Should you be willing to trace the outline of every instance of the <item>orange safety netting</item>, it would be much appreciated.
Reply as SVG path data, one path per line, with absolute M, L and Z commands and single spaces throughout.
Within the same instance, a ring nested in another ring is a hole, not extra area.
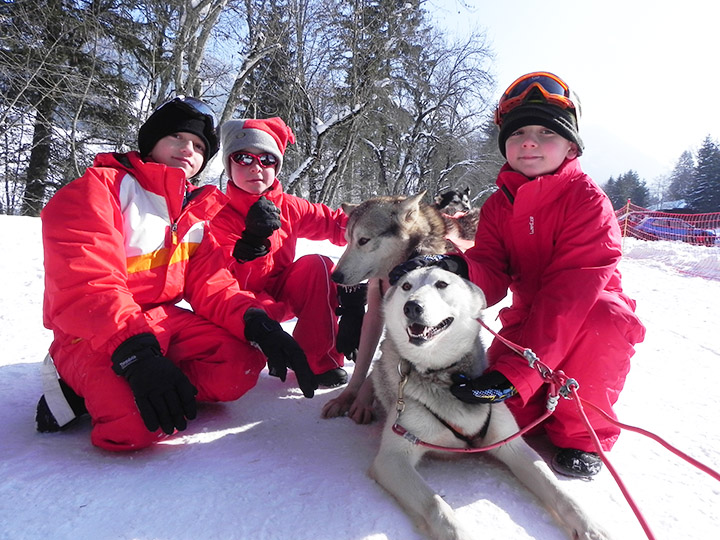
M 691 214 L 680 211 L 664 211 L 652 210 L 635 205 L 629 199 L 627 204 L 615 212 L 624 237 L 646 241 L 673 242 L 673 244 L 659 244 L 656 250 L 660 257 L 665 252 L 667 262 L 684 273 L 720 280 L 720 213 Z M 671 256 L 671 253 L 675 255 L 681 253 L 683 257 Z

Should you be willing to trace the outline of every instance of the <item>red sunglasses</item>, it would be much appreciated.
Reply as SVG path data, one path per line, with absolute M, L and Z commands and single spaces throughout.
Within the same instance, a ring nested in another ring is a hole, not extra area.
M 247 152 L 236 152 L 230 156 L 230 159 L 241 166 L 251 166 L 256 160 L 262 168 L 267 168 L 275 166 L 278 160 L 273 154 L 265 153 L 258 155 Z
M 576 105 L 571 98 L 571 93 L 567 84 L 554 74 L 547 72 L 534 72 L 522 76 L 514 81 L 502 95 L 495 113 L 495 124 L 501 125 L 502 117 L 521 104 L 532 101 L 531 93 L 536 92 L 540 94 L 539 99 L 565 109 L 576 109 Z

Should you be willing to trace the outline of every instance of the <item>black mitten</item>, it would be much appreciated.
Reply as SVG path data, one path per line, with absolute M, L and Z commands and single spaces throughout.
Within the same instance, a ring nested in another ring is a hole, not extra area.
M 455 255 L 425 255 L 412 258 L 405 262 L 400 264 L 393 268 L 389 274 L 389 279 L 390 285 L 394 285 L 401 277 L 413 270 L 420 268 L 431 266 L 436 266 L 456 274 L 466 279 L 469 277 L 467 264 L 462 257 Z
M 270 375 L 278 377 L 284 382 L 286 378 L 288 367 L 295 372 L 298 384 L 305 397 L 312 398 L 318 385 L 315 375 L 310 368 L 305 353 L 292 336 L 284 331 L 278 322 L 269 318 L 263 310 L 250 308 L 244 316 L 245 326 L 245 336 L 247 340 L 256 343 L 260 348 L 267 358 L 267 364 Z
M 452 378 L 454 383 L 450 389 L 451 393 L 457 398 L 463 402 L 472 404 L 483 403 L 494 403 L 503 401 L 517 394 L 517 391 L 513 384 L 502 374 L 496 371 L 490 371 L 476 378 L 471 379 L 462 374 L 454 374 Z
M 281 227 L 280 211 L 273 202 L 264 197 L 260 197 L 249 209 L 245 221 L 245 229 L 234 245 L 233 256 L 239 263 L 247 262 L 269 254 L 270 243 L 269 238 L 273 232 Z
M 135 399 L 139 411 L 147 429 L 154 433 L 160 426 L 166 434 L 172 434 L 176 428 L 180 432 L 187 427 L 186 419 L 195 419 L 197 411 L 195 397 L 198 391 L 190 382 L 184 373 L 166 357 L 162 356 L 159 344 L 155 336 L 149 333 L 144 333 L 132 337 L 123 342 L 115 351 L 112 356 L 113 371 L 127 380 Z
M 367 302 L 367 283 L 363 283 L 353 286 L 345 286 L 339 285 L 337 289 L 339 305 L 335 312 L 340 318 L 338 324 L 338 331 L 336 339 L 336 350 L 350 360 L 355 361 L 359 346 L 362 324 L 365 313 L 365 306 Z

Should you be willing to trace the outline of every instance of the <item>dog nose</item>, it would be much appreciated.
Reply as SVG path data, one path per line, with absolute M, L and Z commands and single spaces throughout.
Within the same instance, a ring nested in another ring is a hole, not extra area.
M 344 276 L 342 272 L 334 271 L 331 274 L 331 278 L 333 282 L 340 284 L 344 283 Z
M 415 301 L 409 301 L 405 303 L 403 310 L 405 315 L 409 319 L 416 319 L 420 317 L 423 313 L 424 309 L 420 304 Z

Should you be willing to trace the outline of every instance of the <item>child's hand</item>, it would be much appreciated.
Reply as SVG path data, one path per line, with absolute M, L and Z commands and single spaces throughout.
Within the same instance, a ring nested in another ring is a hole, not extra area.
M 257 344 L 267 358 L 267 364 L 270 375 L 280 378 L 284 382 L 286 378 L 288 368 L 294 371 L 297 379 L 298 385 L 306 398 L 312 398 L 315 391 L 318 387 L 318 383 L 314 374 L 309 367 L 305 353 L 290 334 L 286 333 L 278 322 L 269 318 L 263 310 L 250 308 L 244 316 L 245 324 L 245 336 L 247 340 Z
M 451 393 L 457 398 L 462 401 L 469 404 L 486 403 L 495 403 L 503 401 L 517 394 L 517 391 L 513 385 L 506 377 L 499 372 L 495 371 L 490 371 L 472 380 L 461 373 L 452 375 L 453 383 L 450 389 Z
M 246 218 L 246 228 L 243 235 L 248 234 L 260 238 L 265 239 L 272 235 L 273 232 L 281 227 L 280 215 L 280 211 L 273 202 L 264 197 L 260 197 L 249 209 Z
M 273 232 L 281 227 L 280 211 L 274 203 L 264 197 L 261 197 L 249 208 L 245 223 L 246 229 L 241 233 L 241 238 L 237 240 L 233 252 L 233 257 L 240 263 L 251 261 L 268 254 L 270 247 L 269 238 Z

